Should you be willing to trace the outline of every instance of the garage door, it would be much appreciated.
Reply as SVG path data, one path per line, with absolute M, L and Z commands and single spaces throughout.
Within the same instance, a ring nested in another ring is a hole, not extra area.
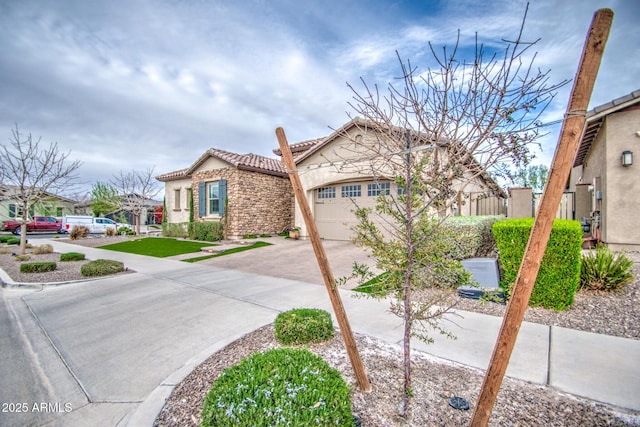
M 390 194 L 390 182 L 384 182 L 376 183 L 370 179 L 369 181 L 357 181 L 337 184 L 314 189 L 314 216 L 319 233 L 322 238 L 334 240 L 350 240 L 353 234 L 352 228 L 357 222 L 354 211 L 357 207 L 374 207 L 378 195 L 382 193 Z

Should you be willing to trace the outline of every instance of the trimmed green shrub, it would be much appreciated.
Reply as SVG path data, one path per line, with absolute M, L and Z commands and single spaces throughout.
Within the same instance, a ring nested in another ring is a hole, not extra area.
M 334 335 L 334 329 L 331 316 L 327 311 L 318 309 L 301 308 L 287 311 L 279 314 L 275 321 L 275 336 L 278 341 L 284 345 L 314 343 L 322 342 L 331 339 Z
M 80 261 L 85 260 L 85 254 L 76 252 L 67 252 L 69 253 L 64 253 L 60 255 L 60 261 L 62 262 L 75 261 Z
M 27 273 L 37 273 L 53 271 L 57 268 L 56 262 L 50 261 L 52 262 L 38 262 L 24 263 L 20 265 L 20 272 Z
M 268 350 L 262 353 L 256 353 L 244 359 L 238 364 L 226 369 L 208 392 L 202 409 L 202 426 L 278 426 L 282 425 L 299 426 L 354 426 L 354 421 L 351 409 L 350 390 L 340 373 L 320 357 L 307 350 L 282 348 Z
M 579 221 L 555 219 L 550 237 L 529 302 L 529 306 L 538 306 L 560 310 L 564 310 L 573 304 L 574 295 L 578 287 L 580 278 L 580 262 L 582 239 L 582 231 Z M 506 298 L 510 296 L 520 266 L 533 224 L 535 218 L 506 219 L 495 223 L 492 228 L 499 251 L 499 258 L 503 271 L 501 283 Z
M 90 230 L 86 226 L 78 225 L 74 225 L 69 233 L 69 238 L 72 240 L 76 240 L 84 238 L 89 234 Z
M 8 240 L 16 237 L 9 235 L 0 235 L 0 243 L 7 243 Z
M 89 262 L 81 266 L 81 272 L 82 276 L 88 277 L 92 277 L 108 275 L 113 274 L 124 271 L 124 265 L 121 261 L 98 259 Z
M 188 223 L 170 223 L 162 222 L 162 237 L 181 238 L 186 238 L 189 236 L 188 229 Z
M 128 227 L 120 227 L 119 229 L 118 227 L 117 234 L 120 235 L 135 235 L 135 231 Z
M 16 237 L 10 237 L 6 242 L 7 245 L 19 245 L 20 243 L 20 238 Z
M 622 288 L 634 280 L 633 268 L 633 262 L 622 252 L 616 255 L 606 245 L 597 245 L 595 252 L 591 251 L 587 254 L 582 256 L 580 280 L 580 289 L 602 291 L 615 291 Z
M 502 216 L 461 216 L 447 218 L 441 226 L 442 238 L 446 240 L 447 251 L 443 255 L 448 258 L 460 261 L 468 258 L 495 256 L 497 249 L 496 243 L 492 231 L 492 227 L 495 222 L 505 218 Z
M 47 254 L 53 253 L 53 247 L 49 244 L 42 244 L 44 245 L 40 245 L 33 247 L 32 252 L 34 255 Z
M 218 241 L 223 239 L 224 224 L 221 222 L 192 222 L 188 224 L 188 235 L 189 239 L 193 240 L 206 241 Z

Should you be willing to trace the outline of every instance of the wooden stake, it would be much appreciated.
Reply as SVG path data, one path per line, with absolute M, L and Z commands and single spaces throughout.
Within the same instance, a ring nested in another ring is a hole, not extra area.
M 501 328 L 470 425 L 474 427 L 487 425 L 519 331 L 548 241 L 555 216 L 576 155 L 586 118 L 586 113 L 593 88 L 613 18 L 613 11 L 609 9 L 600 9 L 594 15 L 583 51 L 550 173 L 542 198 L 538 214 L 536 217 Z
M 324 281 L 328 293 L 339 325 L 345 346 L 359 387 L 362 391 L 371 392 L 371 387 L 364 368 L 339 292 L 335 284 L 334 277 L 323 246 L 305 194 L 299 177 L 296 168 L 283 128 L 276 128 L 276 134 L 282 154 L 283 159 L 291 181 L 296 199 L 301 210 L 306 226 Z

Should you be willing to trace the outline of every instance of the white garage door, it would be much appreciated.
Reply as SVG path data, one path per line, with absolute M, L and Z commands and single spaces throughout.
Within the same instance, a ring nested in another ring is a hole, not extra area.
M 378 195 L 382 193 L 390 194 L 390 183 L 386 182 L 375 183 L 373 180 L 342 183 L 314 189 L 314 214 L 319 233 L 322 238 L 334 240 L 350 240 L 353 234 L 352 228 L 357 222 L 355 215 L 356 204 L 360 207 L 374 207 Z

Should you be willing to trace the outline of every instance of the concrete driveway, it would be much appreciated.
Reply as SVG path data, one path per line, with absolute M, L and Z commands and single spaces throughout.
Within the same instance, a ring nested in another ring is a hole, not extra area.
M 255 239 L 258 241 L 264 241 L 273 245 L 228 256 L 219 257 L 199 262 L 199 264 L 254 273 L 323 285 L 324 283 L 310 240 L 293 240 L 280 237 Z M 335 279 L 351 275 L 354 261 L 360 264 L 366 264 L 375 270 L 375 262 L 364 249 L 356 247 L 351 241 L 344 241 L 324 240 L 323 245 Z M 251 243 L 255 240 L 247 240 L 246 243 Z

